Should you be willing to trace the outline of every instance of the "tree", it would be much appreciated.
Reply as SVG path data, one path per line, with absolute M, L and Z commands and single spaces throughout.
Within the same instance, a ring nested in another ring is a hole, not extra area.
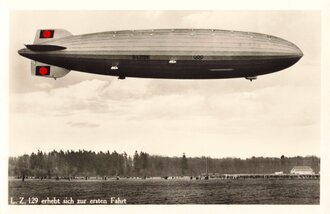
M 135 152 L 132 158 L 125 153 L 120 154 L 115 151 L 111 153 L 109 151 L 96 153 L 91 151 L 82 150 L 74 151 L 73 150 L 64 152 L 61 149 L 59 152 L 53 151 L 47 154 L 40 151 L 36 153 L 27 154 L 16 157 L 9 157 L 8 168 L 9 176 L 24 177 L 29 176 L 55 178 L 53 177 L 98 176 L 144 176 L 160 176 L 199 175 L 207 171 L 222 174 L 245 173 L 273 173 L 277 171 L 282 171 L 288 174 L 294 166 L 304 165 L 310 166 L 316 173 L 320 171 L 320 158 L 314 156 L 300 157 L 302 156 L 292 157 L 286 157 L 282 156 L 277 158 L 255 157 L 245 159 L 233 158 L 224 158 L 218 159 L 203 157 L 187 158 L 184 152 L 182 157 L 174 157 L 154 156 L 144 152 Z
M 133 162 L 135 176 L 139 176 L 140 171 L 141 167 L 139 155 L 137 151 L 136 150 L 134 155 Z
M 185 174 L 188 169 L 188 163 L 187 159 L 185 155 L 185 153 L 183 153 L 181 161 L 181 174 L 184 175 L 185 175 Z

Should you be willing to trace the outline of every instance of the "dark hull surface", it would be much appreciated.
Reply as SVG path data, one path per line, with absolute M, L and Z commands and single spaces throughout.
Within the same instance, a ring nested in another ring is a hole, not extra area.
M 83 56 L 79 55 L 67 56 L 38 55 L 30 58 L 38 61 L 72 70 L 98 74 L 125 77 L 171 78 L 176 79 L 205 79 L 228 78 L 251 77 L 275 72 L 286 68 L 296 63 L 301 58 L 297 56 L 277 57 L 235 57 L 237 58 L 228 57 L 228 59 L 220 60 L 196 61 L 188 60 L 182 60 L 178 61 L 174 64 L 170 64 L 167 60 L 132 60 L 126 59 L 116 60 L 116 65 L 121 69 L 115 70 L 111 70 L 114 61 L 111 56 Z

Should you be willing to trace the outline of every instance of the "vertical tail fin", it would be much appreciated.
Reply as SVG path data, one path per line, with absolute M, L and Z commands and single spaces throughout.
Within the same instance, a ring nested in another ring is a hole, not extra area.
M 39 76 L 53 78 L 55 79 L 58 78 L 65 76 L 66 74 L 70 72 L 70 70 L 64 68 L 51 65 L 35 61 L 31 61 L 31 74 L 34 76 Z
M 72 34 L 66 30 L 62 29 L 40 29 L 38 30 L 37 30 L 34 41 L 34 44 L 40 44 L 44 42 L 47 42 L 52 40 L 69 36 L 72 36 Z

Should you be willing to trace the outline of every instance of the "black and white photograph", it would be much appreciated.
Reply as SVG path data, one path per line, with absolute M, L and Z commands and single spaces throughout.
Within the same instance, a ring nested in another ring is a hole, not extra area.
M 9 11 L 8 21 L 8 140 L 6 205 L 12 207 L 83 207 L 101 207 L 108 209 L 130 205 L 216 205 L 220 207 L 229 205 L 320 205 L 322 201 L 321 193 L 322 161 L 322 60 L 322 12 L 318 10 L 273 10 L 13 10 Z

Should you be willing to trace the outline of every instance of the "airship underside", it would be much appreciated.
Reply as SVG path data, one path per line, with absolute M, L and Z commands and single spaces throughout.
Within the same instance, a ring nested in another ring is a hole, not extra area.
M 292 43 L 280 38 L 264 34 L 235 31 L 204 29 L 147 30 L 125 31 L 115 31 L 81 35 L 72 35 L 68 31 L 60 29 L 52 30 L 38 30 L 33 45 L 28 45 L 23 49 L 19 50 L 19 54 L 32 60 L 32 75 L 56 78 L 64 76 L 71 70 L 107 75 L 117 76 L 121 79 L 128 77 L 161 78 L 186 79 L 201 79 L 234 78 L 243 77 L 252 80 L 257 76 L 282 70 L 296 63 L 303 55 L 300 49 Z

